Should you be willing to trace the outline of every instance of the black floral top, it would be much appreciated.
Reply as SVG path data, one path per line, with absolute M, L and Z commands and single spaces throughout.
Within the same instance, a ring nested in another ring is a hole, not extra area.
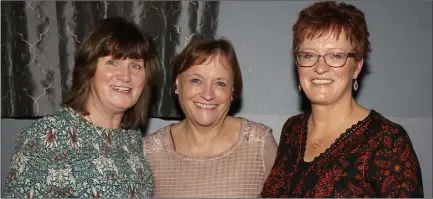
M 142 148 L 141 136 L 139 131 L 119 129 L 115 130 L 107 129 L 93 125 L 76 112 L 69 108 L 64 108 L 49 116 L 39 119 L 24 129 L 18 136 L 14 153 L 12 157 L 9 173 L 6 180 L 3 197 L 43 197 L 47 198 L 60 197 L 72 197 L 89 198 L 93 197 L 116 198 L 125 198 L 130 197 L 149 198 L 152 194 L 152 180 Z
M 421 172 L 419 162 L 414 150 L 410 139 L 403 127 L 388 120 L 372 109 L 369 115 L 364 119 L 345 131 L 330 148 L 310 162 L 303 162 L 306 143 L 308 114 L 302 114 L 289 118 L 284 125 L 274 166 L 263 187 L 262 197 L 282 198 L 293 197 L 324 198 L 342 197 L 346 198 L 355 197 L 359 198 L 368 197 L 423 197 L 423 188 Z

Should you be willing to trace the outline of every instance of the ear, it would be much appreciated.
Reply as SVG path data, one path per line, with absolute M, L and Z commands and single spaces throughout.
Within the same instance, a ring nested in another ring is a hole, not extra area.
M 364 63 L 364 59 L 359 60 L 361 61 L 356 62 L 356 63 L 353 75 L 353 79 L 357 79 L 359 74 L 360 74 L 361 71 Z
M 177 89 L 178 89 L 179 77 L 177 77 L 175 82 L 176 88 Z

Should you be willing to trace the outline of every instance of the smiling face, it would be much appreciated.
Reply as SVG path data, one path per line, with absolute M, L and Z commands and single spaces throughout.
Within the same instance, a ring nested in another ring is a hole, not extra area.
M 230 66 L 227 66 L 220 56 L 216 55 L 209 58 L 202 64 L 192 66 L 184 72 L 180 73 L 176 81 L 176 85 L 178 92 L 179 102 L 184 113 L 187 119 L 194 124 L 202 126 L 208 126 L 222 122 L 228 113 L 232 99 L 232 92 L 234 77 Z
M 306 95 L 312 104 L 328 105 L 333 104 L 345 99 L 350 100 L 351 98 L 352 80 L 357 78 L 360 71 L 361 71 L 363 60 L 356 62 L 353 58 L 349 57 L 343 67 L 335 68 L 330 67 L 324 62 L 323 57 L 320 57 L 316 64 L 311 67 L 298 67 L 298 71 L 299 81 L 303 91 Z M 323 55 L 329 53 L 351 53 L 353 48 L 354 48 L 343 31 L 338 38 L 331 34 L 325 34 L 319 38 L 307 39 L 300 43 L 298 52 L 303 52 L 314 53 L 319 55 Z
M 97 62 L 96 71 L 92 80 L 91 90 L 92 90 L 88 104 L 92 106 L 100 107 L 112 113 L 122 113 L 124 112 L 136 104 L 142 92 L 145 85 L 145 72 L 143 59 L 115 59 L 110 56 L 106 56 L 104 57 L 100 57 Z

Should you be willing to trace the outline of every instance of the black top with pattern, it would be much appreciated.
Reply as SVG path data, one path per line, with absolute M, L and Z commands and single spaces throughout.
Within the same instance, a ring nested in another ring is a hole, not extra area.
M 390 121 L 372 109 L 368 116 L 347 130 L 323 153 L 310 162 L 303 162 L 307 135 L 307 123 L 310 113 L 302 114 L 291 117 L 285 123 L 281 134 L 279 146 L 274 166 L 263 187 L 262 197 L 307 197 L 311 198 L 328 197 L 359 197 L 423 197 L 423 187 L 420 167 L 418 159 L 412 145 L 411 141 L 404 128 L 398 124 Z

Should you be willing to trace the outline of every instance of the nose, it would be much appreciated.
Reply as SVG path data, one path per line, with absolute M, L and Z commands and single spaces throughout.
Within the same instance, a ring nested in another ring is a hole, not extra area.
M 131 80 L 131 74 L 130 69 L 127 64 L 126 66 L 124 66 L 120 67 L 120 69 L 118 77 L 121 81 L 126 82 L 130 82 Z
M 214 99 L 215 97 L 215 92 L 212 84 L 206 84 L 208 85 L 204 85 L 204 86 L 201 93 L 201 97 L 207 101 L 210 101 Z
M 318 60 L 314 67 L 314 71 L 319 74 L 322 74 L 329 71 L 330 69 L 330 68 L 326 63 L 323 56 L 320 56 L 318 59 Z

